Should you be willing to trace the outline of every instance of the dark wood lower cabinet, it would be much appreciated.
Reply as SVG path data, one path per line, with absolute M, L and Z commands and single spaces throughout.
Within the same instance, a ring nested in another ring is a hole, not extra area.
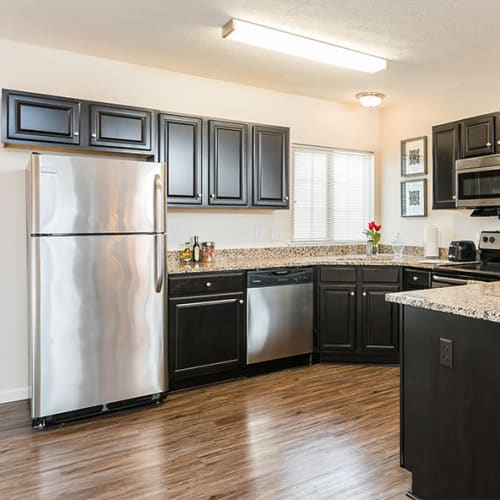
M 360 333 L 361 343 L 360 350 L 367 353 L 373 353 L 393 355 L 397 353 L 398 349 L 399 319 L 399 305 L 386 302 L 384 297 L 388 293 L 400 291 L 400 286 L 387 286 L 361 285 L 361 310 Z
M 324 267 L 319 270 L 319 278 L 317 300 L 317 325 L 318 331 L 316 348 L 319 359 L 324 361 L 357 362 L 378 362 L 397 363 L 399 359 L 399 307 L 395 304 L 387 303 L 384 298 L 387 293 L 396 292 L 401 289 L 400 281 L 401 271 L 399 267 L 347 267 Z
M 356 285 L 319 285 L 319 340 L 320 346 L 322 352 L 354 352 L 356 348 Z
M 244 374 L 246 359 L 246 307 L 243 290 L 225 292 L 224 289 L 234 288 L 235 278 L 244 276 L 232 274 L 214 276 L 177 278 L 170 288 L 185 291 L 193 290 L 196 294 L 169 298 L 169 329 L 168 333 L 169 355 L 169 389 L 174 390 L 240 376 Z M 221 292 L 207 293 L 212 287 Z M 199 290 L 202 286 L 206 290 Z
M 497 386 L 500 375 L 500 340 L 498 323 L 440 312 L 403 306 L 403 318 L 401 356 L 401 465 L 412 473 L 412 491 L 414 498 L 429 499 L 500 499 L 500 484 L 498 477 L 500 466 L 500 454 L 497 446 L 500 441 L 500 407 Z M 442 364 L 440 352 L 443 340 L 452 343 L 451 367 Z

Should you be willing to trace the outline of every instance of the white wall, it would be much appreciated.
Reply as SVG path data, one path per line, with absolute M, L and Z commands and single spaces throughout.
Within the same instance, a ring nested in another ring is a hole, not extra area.
M 381 186 L 380 207 L 381 221 L 385 229 L 382 240 L 388 244 L 398 231 L 407 244 L 422 245 L 425 224 L 433 224 L 439 228 L 440 236 L 440 246 L 446 247 L 452 239 L 473 239 L 477 242 L 481 229 L 493 229 L 500 230 L 500 221 L 495 218 L 470 218 L 471 210 L 432 210 L 432 126 L 476 115 L 500 110 L 500 97 L 497 90 L 500 85 L 500 79 L 489 76 L 488 79 L 478 79 L 478 83 L 474 87 L 457 84 L 450 88 L 437 90 L 432 97 L 409 102 L 383 110 L 381 114 L 381 152 L 379 160 L 380 167 L 379 172 Z M 428 218 L 401 218 L 400 213 L 400 183 L 403 179 L 400 174 L 400 140 L 424 135 L 428 136 Z
M 0 87 L 163 109 L 168 111 L 287 126 L 291 126 L 291 142 L 378 151 L 380 138 L 379 113 L 354 106 L 275 92 L 234 84 L 184 75 L 61 51 L 0 40 Z M 28 384 L 26 296 L 24 170 L 28 161 L 29 151 L 0 147 L 0 227 L 1 231 L 0 260 L 1 287 L 0 292 L 0 402 L 26 397 Z M 170 210 L 168 221 L 170 249 L 177 249 L 185 239 L 196 233 L 203 239 L 213 239 L 219 248 L 286 244 L 291 237 L 290 211 L 228 211 Z M 255 226 L 263 227 L 265 238 L 255 241 Z M 271 239 L 272 228 L 281 234 L 281 241 Z

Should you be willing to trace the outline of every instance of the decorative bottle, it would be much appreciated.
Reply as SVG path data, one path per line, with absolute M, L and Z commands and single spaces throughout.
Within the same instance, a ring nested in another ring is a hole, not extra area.
M 193 246 L 192 255 L 193 262 L 198 263 L 200 262 L 200 255 L 201 255 L 199 242 L 199 238 L 196 234 L 194 237 L 194 242 Z

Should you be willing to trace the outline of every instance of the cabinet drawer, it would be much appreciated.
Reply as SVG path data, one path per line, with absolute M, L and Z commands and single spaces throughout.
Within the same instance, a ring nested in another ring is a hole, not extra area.
M 356 283 L 356 267 L 338 266 L 340 267 L 322 267 L 320 270 L 320 281 L 334 282 L 351 283 Z
M 400 269 L 397 267 L 362 267 L 361 270 L 361 281 L 364 283 L 399 283 L 400 277 Z
M 222 292 L 242 292 L 244 288 L 244 277 L 243 273 L 220 274 L 211 273 L 202 275 L 169 277 L 169 295 L 173 296 L 203 294 L 210 294 Z
M 419 270 L 411 269 L 403 269 L 403 289 L 414 288 L 429 288 L 431 285 L 431 273 L 428 271 Z

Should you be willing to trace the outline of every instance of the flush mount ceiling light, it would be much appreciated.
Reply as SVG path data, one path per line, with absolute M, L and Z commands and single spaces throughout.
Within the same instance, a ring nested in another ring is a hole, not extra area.
M 222 27 L 222 37 L 236 41 L 287 54 L 315 61 L 369 73 L 374 73 L 387 68 L 387 61 L 381 58 L 319 41 L 233 18 Z
M 385 98 L 385 94 L 374 92 L 364 92 L 356 94 L 355 96 L 359 103 L 365 107 L 375 107 L 381 104 L 382 100 Z

